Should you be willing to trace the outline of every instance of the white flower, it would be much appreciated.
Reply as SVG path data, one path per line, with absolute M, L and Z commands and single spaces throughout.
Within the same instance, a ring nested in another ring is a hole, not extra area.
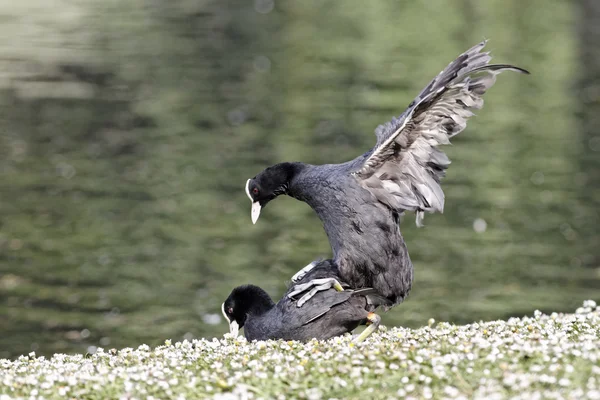
M 558 381 L 558 383 L 559 385 L 565 387 L 570 385 L 570 380 L 566 378 L 563 378 Z
M 583 307 L 590 308 L 596 308 L 597 305 L 595 301 L 593 300 L 587 300 L 583 302 Z

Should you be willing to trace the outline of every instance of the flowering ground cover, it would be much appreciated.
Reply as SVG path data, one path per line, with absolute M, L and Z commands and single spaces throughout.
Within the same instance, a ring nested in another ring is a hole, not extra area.
M 307 343 L 274 341 L 248 343 L 243 337 L 234 338 L 227 334 L 221 339 L 203 339 L 173 343 L 169 340 L 155 349 L 142 345 L 135 349 L 99 349 L 92 355 L 55 355 L 49 359 L 31 353 L 14 360 L 0 360 L 0 400 L 19 398 L 137 399 L 190 398 L 243 399 L 273 398 L 340 399 L 448 398 L 513 399 L 600 399 L 600 308 L 589 299 L 573 314 L 543 314 L 537 310 L 532 316 L 458 326 L 442 322 L 417 329 L 383 327 L 362 344 L 352 345 L 350 335 L 323 342 L 313 341 Z

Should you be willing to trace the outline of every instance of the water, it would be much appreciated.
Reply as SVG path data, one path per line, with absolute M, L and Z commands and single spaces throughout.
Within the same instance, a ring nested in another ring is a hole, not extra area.
M 486 105 L 446 150 L 453 163 L 443 184 L 447 199 L 444 215 L 426 215 L 425 228 L 416 229 L 413 215 L 406 215 L 402 227 L 416 270 L 414 289 L 406 302 L 383 316 L 384 325 L 420 326 L 431 318 L 459 323 L 546 311 L 570 311 L 590 297 L 599 300 L 598 201 L 589 191 L 598 158 L 585 165 L 578 160 L 592 148 L 580 129 L 579 100 L 572 88 L 579 79 L 575 9 L 571 2 L 475 2 L 467 1 L 365 2 L 186 2 L 99 1 L 48 6 L 42 0 L 27 0 L 28 7 L 1 6 L 0 56 L 0 189 L 0 358 L 26 353 L 84 352 L 92 346 L 119 347 L 223 334 L 228 328 L 220 316 L 220 305 L 234 285 L 256 283 L 278 298 L 292 274 L 315 258 L 331 255 L 321 224 L 308 206 L 289 198 L 280 198 L 265 209 L 257 226 L 250 223 L 250 204 L 243 191 L 245 180 L 279 160 L 331 163 L 352 159 L 375 144 L 374 127 L 399 114 L 432 77 L 461 52 L 487 37 L 496 62 L 512 63 L 531 70 L 532 76 L 504 73 L 485 98 Z M 10 22 L 27 15 L 27 24 Z

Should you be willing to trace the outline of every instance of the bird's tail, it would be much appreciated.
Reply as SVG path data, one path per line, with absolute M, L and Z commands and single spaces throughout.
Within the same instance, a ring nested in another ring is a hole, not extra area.
M 361 296 L 366 298 L 368 304 L 376 308 L 381 306 L 387 309 L 394 305 L 389 299 L 382 295 L 376 290 L 372 288 L 363 288 L 361 289 L 357 289 L 352 291 L 352 296 Z

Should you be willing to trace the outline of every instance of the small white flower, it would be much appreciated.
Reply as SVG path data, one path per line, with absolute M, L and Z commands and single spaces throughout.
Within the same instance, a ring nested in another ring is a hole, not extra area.
M 565 366 L 565 371 L 568 373 L 573 373 L 574 369 L 575 368 L 571 365 L 569 364 Z
M 583 307 L 590 308 L 596 308 L 597 305 L 595 301 L 590 299 L 583 302 Z
M 592 400 L 600 400 L 600 391 L 598 390 L 589 390 L 587 393 L 587 397 Z
M 558 382 L 559 385 L 565 387 L 570 385 L 570 380 L 566 378 L 561 378 Z

